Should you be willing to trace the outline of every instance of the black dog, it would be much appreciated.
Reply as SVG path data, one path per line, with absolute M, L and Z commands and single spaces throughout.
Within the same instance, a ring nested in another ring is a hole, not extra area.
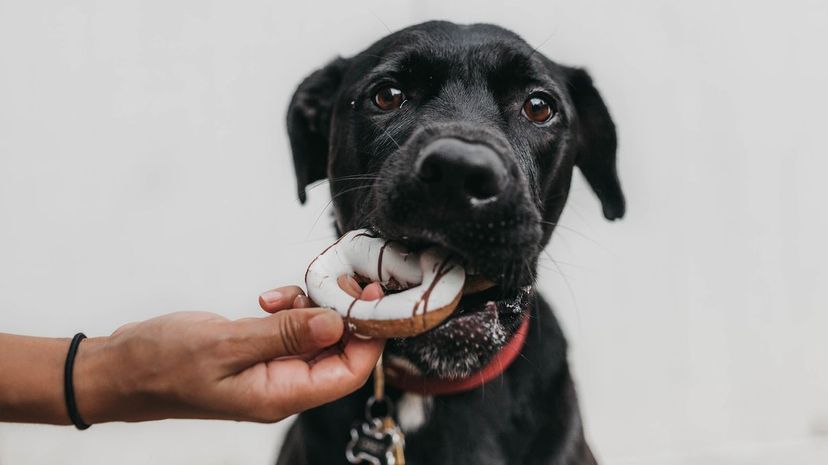
M 528 313 L 532 316 L 529 333 L 520 357 L 495 381 L 463 393 L 424 399 L 391 389 L 390 396 L 401 402 L 400 421 L 407 434 L 406 457 L 409 465 L 474 464 L 595 464 L 583 435 L 575 392 L 568 368 L 565 339 L 548 305 L 532 292 L 538 256 L 550 238 L 568 195 L 573 168 L 577 165 L 601 200 L 604 216 L 612 221 L 623 216 L 626 207 L 615 168 L 616 137 L 614 123 L 586 71 L 559 65 L 541 55 L 514 33 L 492 25 L 461 26 L 446 22 L 429 22 L 389 35 L 350 59 L 336 59 L 304 80 L 294 95 L 288 113 L 288 125 L 301 201 L 309 182 L 329 178 L 339 232 L 366 227 L 383 236 L 415 247 L 438 244 L 452 250 L 470 268 L 498 283 L 483 299 L 464 298 L 455 314 L 439 327 L 419 337 L 388 341 L 385 355 L 428 378 L 456 378 L 474 375 L 508 342 Z M 360 420 L 370 389 L 365 387 L 352 396 L 301 414 L 288 435 L 278 463 L 286 465 L 329 465 L 347 463 L 344 453 L 353 421 Z

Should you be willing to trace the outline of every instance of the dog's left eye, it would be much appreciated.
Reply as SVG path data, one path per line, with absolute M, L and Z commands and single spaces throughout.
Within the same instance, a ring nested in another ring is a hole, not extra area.
M 374 98 L 375 105 L 379 108 L 386 111 L 400 108 L 403 103 L 405 102 L 406 98 L 403 92 L 399 89 L 392 86 L 386 86 L 379 89 Z
M 532 95 L 524 102 L 521 112 L 526 118 L 536 124 L 542 124 L 550 121 L 556 115 L 557 111 L 554 102 L 549 100 L 541 95 Z

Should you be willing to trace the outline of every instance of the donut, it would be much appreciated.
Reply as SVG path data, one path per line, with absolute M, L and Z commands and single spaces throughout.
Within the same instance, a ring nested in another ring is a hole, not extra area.
M 466 273 L 462 265 L 445 249 L 434 246 L 418 252 L 411 251 L 402 244 L 381 238 L 366 230 L 354 230 L 346 233 L 314 259 L 309 265 L 305 274 L 308 296 L 318 305 L 335 309 L 358 336 L 384 338 L 410 337 L 426 331 L 438 325 L 456 309 L 463 294 Z M 378 281 L 388 293 L 378 300 L 370 301 L 356 299 L 342 289 L 337 281 L 341 275 L 350 275 L 363 282 Z
M 497 284 L 481 275 L 472 275 L 467 273 L 463 291 L 463 295 L 468 295 L 482 292 L 495 286 Z

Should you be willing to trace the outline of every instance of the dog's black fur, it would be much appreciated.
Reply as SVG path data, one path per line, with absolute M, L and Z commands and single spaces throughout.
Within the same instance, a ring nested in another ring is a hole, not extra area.
M 406 456 L 410 465 L 469 464 L 591 464 L 596 463 L 585 441 L 567 361 L 565 339 L 548 305 L 532 292 L 538 256 L 549 240 L 567 198 L 573 168 L 577 165 L 601 201 L 606 219 L 622 218 L 626 206 L 615 168 L 616 137 L 614 125 L 587 72 L 553 63 L 513 33 L 493 25 L 461 26 L 446 22 L 428 22 L 391 34 L 352 58 L 335 60 L 306 78 L 295 93 L 288 112 L 288 125 L 301 201 L 308 183 L 329 178 L 339 232 L 363 227 L 415 248 L 435 244 L 446 247 L 473 269 L 497 282 L 498 286 L 477 300 L 464 298 L 459 311 L 439 327 L 419 337 L 388 341 L 385 356 L 402 360 L 425 376 L 451 378 L 471 375 L 485 365 L 511 337 L 527 312 L 532 317 L 530 332 L 520 358 L 498 379 L 472 391 L 433 399 L 424 424 L 407 434 Z M 278 463 L 286 465 L 331 465 L 345 462 L 344 452 L 351 424 L 360 419 L 370 389 L 364 388 L 349 397 L 301 414 L 287 437 Z M 545 122 L 530 122 L 523 105 L 532 95 L 548 102 L 554 115 Z M 389 88 L 401 90 L 403 104 L 383 109 L 374 96 Z

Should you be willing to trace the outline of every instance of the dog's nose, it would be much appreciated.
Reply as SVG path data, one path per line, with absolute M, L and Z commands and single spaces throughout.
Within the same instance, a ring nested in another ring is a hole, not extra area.
M 484 200 L 493 198 L 500 194 L 506 187 L 508 175 L 505 165 L 496 152 L 487 145 L 468 142 L 455 138 L 440 138 L 430 143 L 422 149 L 415 165 L 415 174 L 434 197 L 442 197 L 446 200 Z

